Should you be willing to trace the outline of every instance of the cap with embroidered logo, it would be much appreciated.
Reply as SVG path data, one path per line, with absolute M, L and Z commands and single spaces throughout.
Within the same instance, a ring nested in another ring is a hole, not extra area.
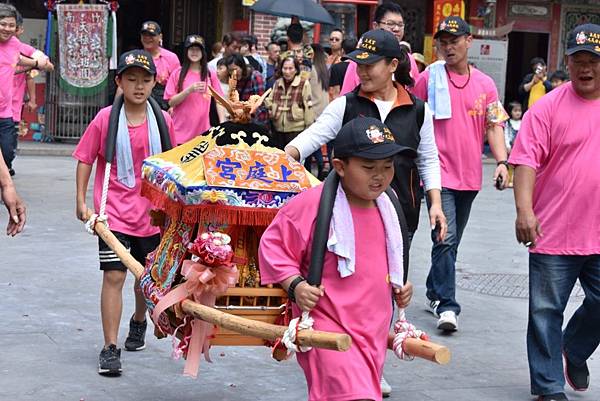
M 436 39 L 443 33 L 448 33 L 455 36 L 470 35 L 471 31 L 469 26 L 461 17 L 455 16 L 449 16 L 440 22 L 434 35 L 434 39 Z
M 576 27 L 569 33 L 567 40 L 567 46 L 566 55 L 571 55 L 580 51 L 586 51 L 595 54 L 596 56 L 600 56 L 600 25 L 592 24 L 584 24 Z
M 356 49 L 344 57 L 342 59 L 349 59 L 359 64 L 372 64 L 384 58 L 399 58 L 403 50 L 399 44 L 395 36 L 391 33 L 382 29 L 375 29 L 367 32 L 362 35 L 357 45 Z
M 186 49 L 192 46 L 199 46 L 203 48 L 205 48 L 205 42 L 203 37 L 202 36 L 193 34 L 194 35 L 188 35 L 185 40 L 184 44 L 184 48 Z
M 117 68 L 117 75 L 120 75 L 126 70 L 133 67 L 137 67 L 141 68 L 146 71 L 152 75 L 156 75 L 156 68 L 151 55 L 147 51 L 143 50 L 132 50 L 121 55 Z
M 334 158 L 351 157 L 361 157 L 367 159 L 375 160 L 384 159 L 400 153 L 414 159 L 417 155 L 415 149 L 397 144 L 392 133 L 386 125 L 379 120 L 371 117 L 356 117 L 347 123 L 341 128 L 333 142 L 333 152 Z
M 155 36 L 161 34 L 161 28 L 159 24 L 157 22 L 153 21 L 147 21 L 142 24 L 142 27 L 139 33 L 143 34 L 146 33 Z

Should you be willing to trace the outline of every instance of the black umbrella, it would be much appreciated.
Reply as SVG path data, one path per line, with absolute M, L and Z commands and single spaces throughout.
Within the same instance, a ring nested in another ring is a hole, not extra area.
M 313 0 L 258 0 L 255 4 L 250 7 L 255 12 L 283 17 L 291 17 L 296 16 L 301 20 L 317 23 L 321 23 L 333 25 L 335 24 L 333 19 L 327 10 Z

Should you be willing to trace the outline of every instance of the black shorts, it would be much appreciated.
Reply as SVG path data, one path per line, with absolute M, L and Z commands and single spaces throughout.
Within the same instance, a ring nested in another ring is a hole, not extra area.
M 160 235 L 156 234 L 148 237 L 138 237 L 118 232 L 112 232 L 138 262 L 145 266 L 146 256 L 158 246 L 160 242 Z M 115 253 L 115 252 L 111 250 L 105 242 L 99 237 L 99 254 L 100 270 L 112 270 L 127 271 L 127 269 Z

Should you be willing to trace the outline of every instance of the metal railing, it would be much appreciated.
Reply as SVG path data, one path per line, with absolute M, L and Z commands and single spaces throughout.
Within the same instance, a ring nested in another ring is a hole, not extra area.
M 68 93 L 62 90 L 59 84 L 60 78 L 58 61 L 55 66 L 55 71 L 46 74 L 46 126 L 47 134 L 55 140 L 60 141 L 77 142 L 99 110 L 107 105 L 109 100 L 109 85 L 105 88 L 96 94 L 91 96 L 81 96 Z

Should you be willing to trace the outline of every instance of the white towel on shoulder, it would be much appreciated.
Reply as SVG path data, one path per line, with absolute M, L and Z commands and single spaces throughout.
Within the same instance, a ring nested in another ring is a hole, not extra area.
M 118 128 L 116 142 L 117 180 L 121 183 L 129 188 L 135 188 L 135 175 L 131 147 L 131 143 L 124 104 L 119 112 Z M 148 129 L 150 155 L 158 154 L 162 152 L 160 134 L 157 121 L 149 102 L 147 102 L 147 112 L 146 110 Z
M 451 100 L 449 90 L 447 73 L 445 66 L 445 61 L 441 60 L 434 63 L 428 66 L 429 73 L 428 88 L 428 100 L 427 102 L 433 114 L 435 119 L 448 119 L 452 117 L 451 106 Z
M 338 256 L 338 270 L 342 278 L 348 277 L 354 273 L 356 268 L 354 226 L 349 203 L 340 183 L 337 191 L 331 221 L 327 249 Z M 393 205 L 387 194 L 383 193 L 376 200 L 376 204 L 382 217 L 385 231 L 388 266 L 391 283 L 398 288 L 403 286 L 403 246 L 402 235 L 397 214 Z

